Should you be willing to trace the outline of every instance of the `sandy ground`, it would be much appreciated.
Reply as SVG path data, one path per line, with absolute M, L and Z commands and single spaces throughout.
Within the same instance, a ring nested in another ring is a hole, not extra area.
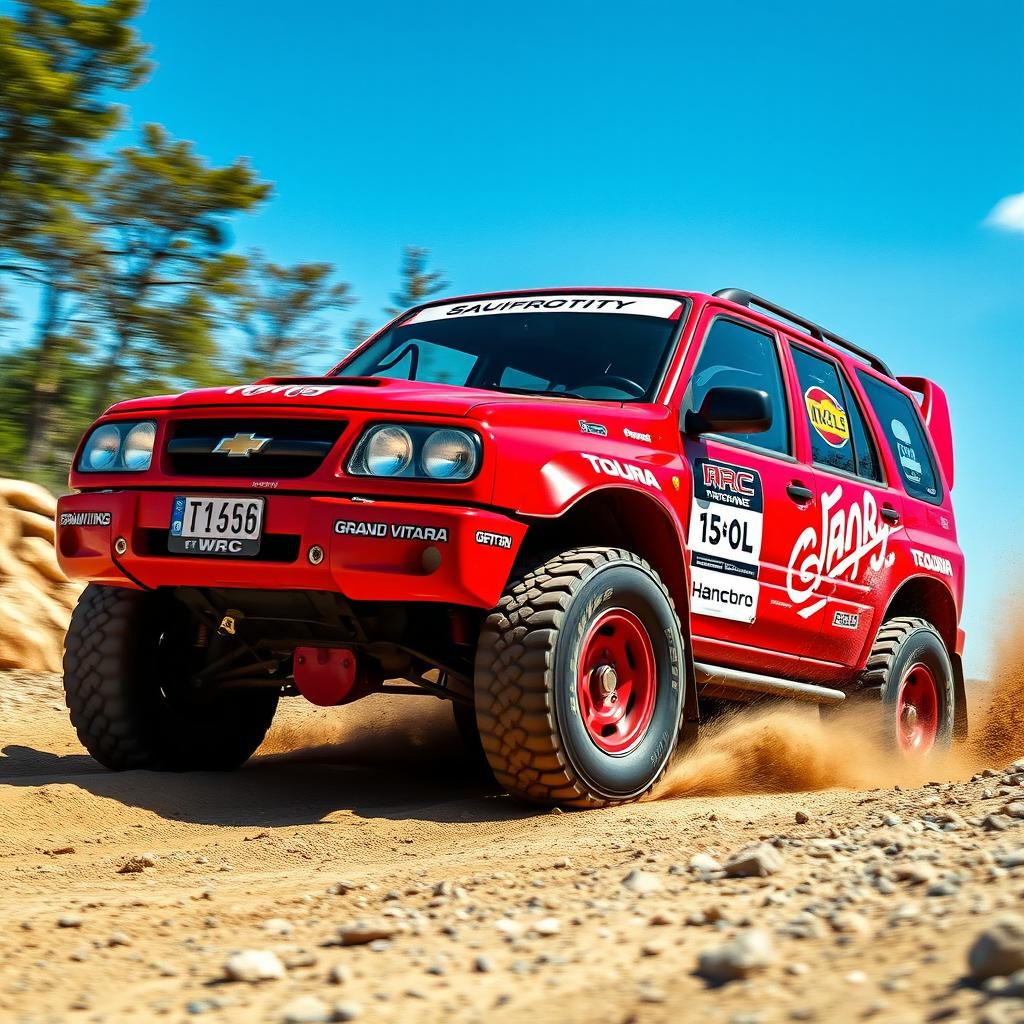
M 1008 769 L 1017 739 L 1003 736 L 990 766 L 969 758 L 929 769 L 934 779 L 908 779 L 872 750 L 857 728 L 825 729 L 805 713 L 758 716 L 718 729 L 676 769 L 658 800 L 608 810 L 566 814 L 528 810 L 471 778 L 445 705 L 430 698 L 405 698 L 399 720 L 376 698 L 348 709 L 318 711 L 297 700 L 285 701 L 263 753 L 237 774 L 107 773 L 85 755 L 69 725 L 57 675 L 0 673 L 0 1021 L 288 1020 L 447 1021 L 825 1021 L 1024 1020 L 1024 1000 L 998 997 L 965 979 L 967 950 L 979 931 L 1023 902 L 1024 822 L 1008 811 L 1024 775 Z M 701 952 L 761 930 L 770 948 L 749 978 L 715 985 L 695 974 Z M 226 980 L 225 963 L 239 950 L 273 951 L 281 977 L 256 983 Z M 715 865 L 752 842 L 772 845 L 765 877 L 725 877 Z

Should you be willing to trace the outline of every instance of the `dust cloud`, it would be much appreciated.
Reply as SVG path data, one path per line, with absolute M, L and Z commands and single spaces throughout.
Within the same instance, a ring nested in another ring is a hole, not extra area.
M 336 708 L 315 708 L 300 698 L 283 701 L 273 725 L 257 755 L 263 760 L 288 761 L 314 761 L 389 767 L 449 766 L 466 758 L 463 745 L 457 732 L 449 702 L 428 696 L 390 696 L 374 694 L 352 704 Z
M 650 799 L 809 791 L 836 788 L 861 789 L 921 784 L 931 780 L 960 781 L 985 768 L 1002 768 L 1024 754 L 1024 641 L 1016 628 L 1024 621 L 1024 611 L 1019 610 L 1007 620 L 1005 634 L 996 640 L 992 682 L 968 684 L 969 739 L 946 754 L 934 755 L 916 764 L 901 758 L 883 736 L 876 707 L 855 707 L 824 718 L 814 708 L 772 707 L 765 709 L 748 709 L 722 716 L 703 729 L 697 742 L 679 754 Z

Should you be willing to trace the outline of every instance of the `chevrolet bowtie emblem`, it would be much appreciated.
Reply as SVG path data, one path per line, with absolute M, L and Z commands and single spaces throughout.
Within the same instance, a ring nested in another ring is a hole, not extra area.
M 230 457 L 248 457 L 253 453 L 261 451 L 272 439 L 264 437 L 257 437 L 251 433 L 238 433 L 231 437 L 226 437 L 220 440 L 213 450 L 214 454 L 224 454 Z

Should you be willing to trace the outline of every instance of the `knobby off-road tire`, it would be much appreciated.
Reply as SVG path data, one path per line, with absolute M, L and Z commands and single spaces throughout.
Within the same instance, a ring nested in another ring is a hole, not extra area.
M 683 642 L 678 619 L 665 586 L 647 562 L 629 551 L 599 546 L 565 551 L 536 566 L 517 569 L 496 609 L 485 619 L 475 664 L 475 702 L 478 731 L 495 779 L 515 797 L 537 804 L 588 807 L 632 800 L 647 792 L 663 773 L 677 743 L 684 695 Z M 601 717 L 615 712 L 607 696 L 596 705 L 582 690 L 586 679 L 601 687 L 613 660 L 624 710 L 618 732 Z M 650 667 L 646 698 L 636 667 Z M 617 660 L 609 657 L 609 650 L 618 650 Z
M 276 689 L 226 690 L 201 699 L 188 695 L 183 685 L 187 682 L 190 623 L 181 606 L 168 597 L 93 584 L 85 589 L 73 613 L 67 637 L 64 661 L 64 687 L 71 720 L 83 745 L 98 762 L 113 770 L 142 769 L 173 771 L 234 769 L 247 760 L 260 744 L 275 713 L 279 693 Z
M 955 688 L 953 668 L 945 644 L 933 625 L 924 619 L 912 617 L 895 617 L 884 622 L 878 632 L 862 677 L 862 689 L 866 693 L 876 692 L 881 700 L 885 741 L 896 751 L 915 757 L 950 748 L 953 741 L 955 713 Z

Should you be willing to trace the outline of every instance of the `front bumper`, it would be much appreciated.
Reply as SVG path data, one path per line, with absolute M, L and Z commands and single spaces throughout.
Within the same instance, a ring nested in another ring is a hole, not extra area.
M 169 554 L 165 548 L 175 493 L 127 490 L 76 494 L 59 499 L 57 515 L 57 553 L 62 570 L 70 577 L 106 584 L 141 588 L 184 587 L 335 591 L 354 601 L 427 601 L 491 608 L 499 601 L 527 526 L 499 512 L 465 507 L 329 497 L 266 494 L 263 543 L 257 558 L 197 557 Z M 326 555 L 318 565 L 310 562 L 309 551 L 316 544 Z M 115 542 L 124 539 L 124 554 L 115 553 Z M 357 533 L 360 523 L 374 528 Z

